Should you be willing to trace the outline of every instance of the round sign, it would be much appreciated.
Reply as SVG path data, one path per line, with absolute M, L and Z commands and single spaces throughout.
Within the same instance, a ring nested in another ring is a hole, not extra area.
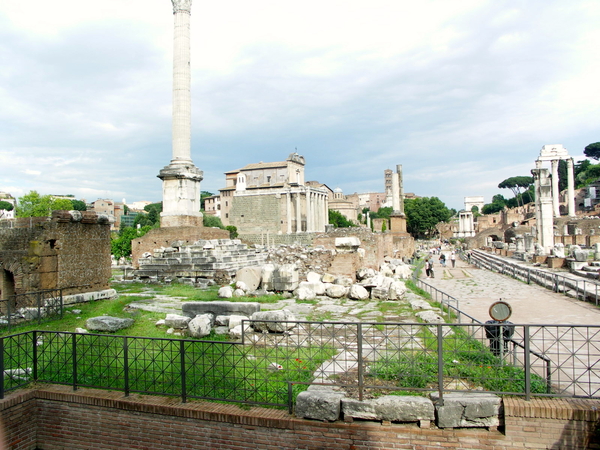
M 510 317 L 512 313 L 512 309 L 510 305 L 506 302 L 500 300 L 494 303 L 490 306 L 489 313 L 492 318 L 493 319 L 499 322 L 504 322 Z

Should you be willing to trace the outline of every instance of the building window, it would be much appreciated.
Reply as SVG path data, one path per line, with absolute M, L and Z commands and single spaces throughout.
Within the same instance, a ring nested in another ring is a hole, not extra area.
M 228 213 L 227 214 L 226 212 L 225 217 L 228 218 Z

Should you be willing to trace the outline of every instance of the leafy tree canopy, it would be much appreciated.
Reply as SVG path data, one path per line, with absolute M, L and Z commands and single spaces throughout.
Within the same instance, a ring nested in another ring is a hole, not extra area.
M 596 160 L 600 159 L 600 142 L 595 142 L 597 143 L 592 143 L 588 145 L 584 148 L 584 155 L 587 157 L 592 158 Z
M 162 202 L 158 202 L 160 203 L 155 203 L 144 206 L 144 210 L 148 212 L 146 219 L 139 219 L 142 220 L 147 220 L 148 224 L 155 225 L 160 225 L 160 214 L 163 208 Z
M 370 215 L 372 219 L 377 218 L 389 219 L 393 211 L 393 207 L 380 207 L 377 212 L 371 212 Z
M 328 217 L 329 215 L 329 224 L 333 225 L 337 228 L 343 228 L 356 226 L 350 221 L 344 215 L 337 211 L 333 210 L 329 210 Z
M 502 189 L 509 188 L 513 193 L 516 200 L 517 198 L 517 206 L 519 206 L 520 195 L 521 193 L 521 189 L 527 190 L 533 183 L 533 176 L 516 176 L 505 179 L 497 186 Z
M 50 195 L 41 195 L 36 191 L 30 191 L 29 193 L 19 198 L 18 201 L 16 213 L 17 217 L 47 217 L 51 215 L 51 211 L 56 210 L 73 210 L 74 208 L 72 199 L 62 198 L 54 198 Z
M 129 257 L 131 254 L 131 241 L 143 236 L 154 227 L 150 226 L 144 226 L 140 228 L 124 227 L 118 234 L 116 238 L 112 239 L 111 244 L 111 252 L 117 259 L 123 257 Z
M 11 211 L 12 211 L 14 207 L 12 203 L 5 201 L 0 201 L 0 210 Z
M 204 214 L 203 217 L 203 225 L 206 227 L 215 227 L 223 229 L 225 229 L 224 225 L 223 225 L 221 220 L 219 217 L 208 214 Z
M 86 203 L 80 200 L 71 200 L 72 204 L 74 210 L 81 211 L 85 211 L 87 210 L 87 206 Z
M 432 198 L 422 197 L 424 198 L 406 199 L 404 204 L 407 221 L 407 230 L 416 237 L 432 236 L 435 232 L 437 224 L 441 222 L 447 222 L 452 216 L 452 212 L 438 197 L 430 197 Z

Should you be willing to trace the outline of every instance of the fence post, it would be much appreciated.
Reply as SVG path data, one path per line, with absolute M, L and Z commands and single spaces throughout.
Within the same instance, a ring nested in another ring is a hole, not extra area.
M 363 361 L 362 348 L 363 344 L 362 339 L 362 323 L 357 323 L 357 352 L 358 374 L 358 383 L 359 397 L 359 401 L 363 401 L 363 389 L 364 389 L 363 385 L 364 381 L 363 376 L 364 376 L 363 369 Z
M 531 380 L 530 341 L 530 329 L 529 325 L 524 325 L 523 333 L 524 337 L 524 355 L 525 385 L 525 389 L 526 399 L 528 402 L 531 398 Z
M 37 301 L 37 319 L 38 325 L 41 324 L 41 301 L 42 293 L 43 292 L 39 291 L 36 293 Z
M 33 369 L 32 367 L 33 372 L 32 376 L 34 381 L 37 381 L 38 377 L 37 373 L 38 369 L 38 365 L 37 344 L 37 331 L 33 331 L 32 333 L 33 357 L 32 355 L 33 363 Z
M 72 361 L 73 383 L 73 391 L 77 390 L 77 363 L 76 334 L 74 333 L 71 335 L 72 339 Z
M 123 348 L 124 380 L 124 394 L 126 397 L 129 396 L 129 380 L 128 347 L 128 337 L 124 337 L 123 344 Z
M 437 324 L 437 341 L 438 363 L 438 391 L 439 395 L 438 406 L 444 406 L 443 391 L 443 371 L 444 367 L 443 356 L 443 329 L 441 324 Z
M 290 415 L 293 414 L 293 383 L 288 380 L 287 382 L 288 386 L 288 412 Z
M 59 289 L 60 303 L 60 317 L 63 318 L 64 316 L 64 304 L 63 293 L 63 289 L 61 288 Z
M 186 387 L 186 382 L 185 359 L 185 341 L 180 340 L 180 352 L 181 384 L 181 389 L 182 403 L 186 403 L 187 396 Z
M 4 339 L 6 338 L 0 338 L 0 399 L 4 399 L 4 345 Z

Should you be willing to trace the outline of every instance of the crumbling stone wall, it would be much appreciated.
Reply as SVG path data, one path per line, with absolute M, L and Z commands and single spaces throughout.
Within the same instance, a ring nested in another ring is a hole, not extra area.
M 297 266 L 300 278 L 305 279 L 308 272 L 324 273 L 329 272 L 333 261 L 335 252 L 330 249 L 326 249 L 323 247 L 310 247 L 302 245 L 293 245 L 273 247 L 268 249 L 267 263 L 271 263 L 276 265 L 293 264 Z
M 53 218 L 19 219 L 14 222 L 14 227 L 0 230 L 0 271 L 2 280 L 0 298 L 5 298 L 9 295 L 61 288 L 64 295 L 108 289 L 111 275 L 110 256 L 110 224 L 106 216 L 100 216 L 90 211 L 72 215 L 67 211 L 53 211 Z
M 226 239 L 230 237 L 229 231 L 217 228 L 207 227 L 167 227 L 163 228 L 158 228 L 150 230 L 147 234 L 140 238 L 132 241 L 132 264 L 134 268 L 139 269 L 139 260 L 145 252 L 153 253 L 155 249 L 171 247 L 173 242 L 180 241 L 190 245 L 199 240 Z

